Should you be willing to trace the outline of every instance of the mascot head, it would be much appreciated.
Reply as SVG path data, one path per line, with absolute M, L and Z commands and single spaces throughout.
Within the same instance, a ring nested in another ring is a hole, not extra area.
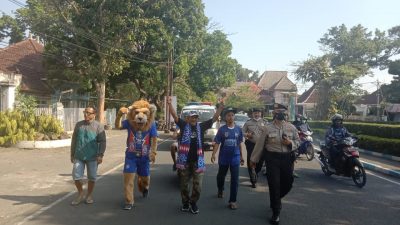
M 140 101 L 136 101 L 129 107 L 130 111 L 128 115 L 128 119 L 131 126 L 136 130 L 142 131 L 146 131 L 149 130 L 154 120 L 156 109 L 155 105 L 153 105 L 148 102 L 144 100 L 138 100 Z

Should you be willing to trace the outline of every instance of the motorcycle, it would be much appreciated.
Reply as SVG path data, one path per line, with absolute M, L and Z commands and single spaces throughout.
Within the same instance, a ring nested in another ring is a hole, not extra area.
M 330 158 L 329 149 L 324 145 L 326 144 L 321 144 L 321 150 L 317 159 L 321 166 L 322 171 L 326 176 L 330 176 L 333 174 L 346 177 L 351 177 L 357 187 L 362 188 L 366 183 L 366 175 L 365 170 L 362 164 L 359 160 L 359 152 L 353 146 L 357 141 L 358 139 L 354 137 L 348 137 L 338 140 L 336 146 L 341 152 L 340 158 L 331 160 L 336 160 L 335 168 L 330 167 L 328 163 Z
M 311 137 L 312 133 L 313 132 L 307 131 L 299 131 L 299 136 L 301 141 L 300 145 L 296 151 L 296 157 L 298 157 L 302 154 L 305 154 L 308 161 L 311 161 L 314 157 L 314 153 L 315 151 L 312 142 L 313 142 L 313 138 Z

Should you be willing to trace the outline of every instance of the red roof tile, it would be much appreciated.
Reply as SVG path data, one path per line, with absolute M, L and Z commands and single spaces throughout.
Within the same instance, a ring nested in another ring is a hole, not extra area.
M 32 39 L 27 39 L 17 43 L 4 48 L 0 48 L 0 70 L 6 73 L 14 73 L 22 75 L 21 90 L 27 92 L 32 93 L 38 95 L 49 95 L 51 92 L 51 88 L 41 79 L 46 77 L 45 76 L 42 60 L 43 59 L 42 54 L 44 49 L 43 45 Z

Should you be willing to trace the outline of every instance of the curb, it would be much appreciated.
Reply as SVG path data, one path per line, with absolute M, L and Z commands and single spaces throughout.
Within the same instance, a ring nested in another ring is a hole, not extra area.
M 390 155 L 386 154 L 378 153 L 379 152 L 374 152 L 369 150 L 365 150 L 363 149 L 357 148 L 359 152 L 370 155 L 379 157 L 391 160 L 400 162 L 400 157 Z
M 371 170 L 385 174 L 391 176 L 395 177 L 400 178 L 400 172 L 397 172 L 397 171 L 382 167 L 378 165 L 377 165 L 367 162 L 360 160 L 362 163 L 365 169 Z
M 373 171 L 382 173 L 393 177 L 400 178 L 400 172 L 379 166 L 379 165 L 374 164 L 361 160 L 360 160 L 362 163 L 365 169 L 371 170 Z M 357 149 L 366 154 L 372 153 L 375 153 L 375 152 L 368 151 L 360 149 Z M 314 146 L 314 149 L 318 152 L 320 152 L 321 151 L 319 147 Z M 380 154 L 381 155 L 376 155 L 374 154 L 374 156 L 378 156 L 383 155 L 385 154 L 378 153 L 376 154 Z M 400 158 L 400 157 L 394 157 L 396 158 Z

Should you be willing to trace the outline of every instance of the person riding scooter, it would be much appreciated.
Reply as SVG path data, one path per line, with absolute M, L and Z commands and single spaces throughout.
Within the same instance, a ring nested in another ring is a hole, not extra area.
M 331 127 L 327 130 L 325 138 L 327 148 L 329 152 L 330 158 L 329 162 L 331 167 L 335 168 L 336 163 L 340 155 L 341 154 L 340 149 L 337 148 L 337 142 L 343 138 L 352 136 L 344 126 L 343 128 L 343 116 L 339 114 L 335 114 L 331 119 L 332 123 Z
M 300 114 L 296 114 L 295 117 L 295 121 L 292 122 L 292 123 L 299 131 L 304 132 L 308 131 L 312 132 L 310 127 L 309 126 L 307 122 L 308 118 Z

